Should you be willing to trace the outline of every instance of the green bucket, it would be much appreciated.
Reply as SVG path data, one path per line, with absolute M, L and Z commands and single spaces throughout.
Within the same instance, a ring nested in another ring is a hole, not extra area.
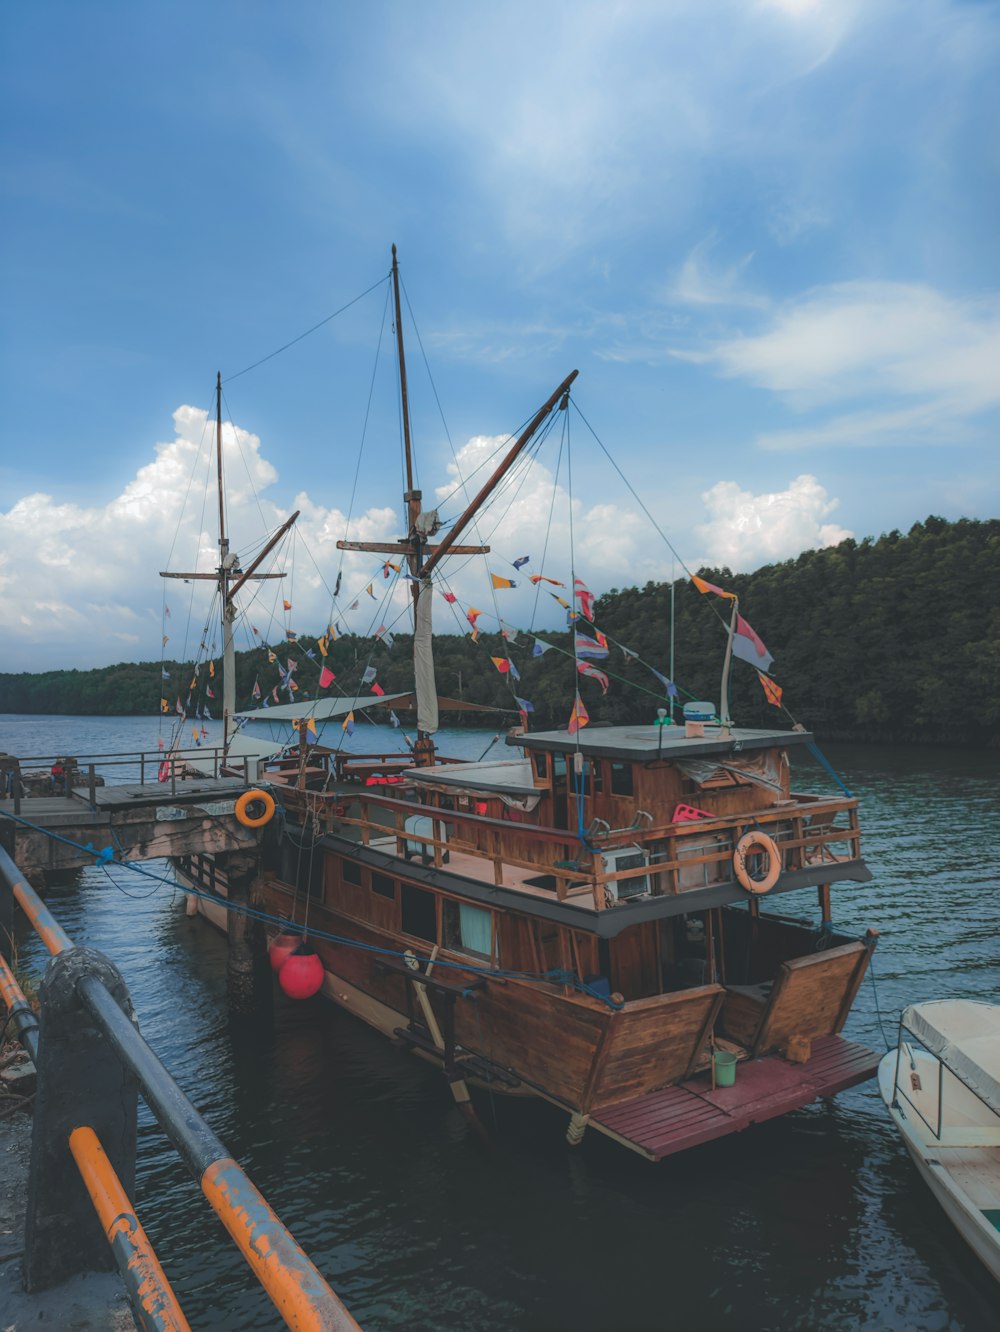
M 736 1075 L 737 1055 L 727 1051 L 716 1051 L 713 1055 L 713 1062 L 716 1086 L 721 1087 L 734 1086 Z

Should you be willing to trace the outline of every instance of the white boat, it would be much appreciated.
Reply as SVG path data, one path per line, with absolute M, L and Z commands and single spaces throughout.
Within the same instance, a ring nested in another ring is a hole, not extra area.
M 884 1056 L 879 1069 L 880 1092 L 912 1158 L 928 1186 L 962 1236 L 996 1279 L 1000 1279 L 1000 1005 L 966 1000 L 945 1000 L 908 1006 L 901 1016 L 898 1048 Z

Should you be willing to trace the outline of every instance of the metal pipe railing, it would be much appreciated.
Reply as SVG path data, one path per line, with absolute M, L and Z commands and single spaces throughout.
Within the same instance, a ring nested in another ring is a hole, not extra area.
M 97 1136 L 91 1128 L 83 1126 L 76 1129 L 69 1135 L 69 1147 L 104 1231 L 143 1332 L 192 1332 L 149 1240 L 134 1211 L 131 1202 Z
M 360 1332 L 358 1324 L 247 1176 L 153 1052 L 102 977 L 85 970 L 73 980 L 74 1000 L 88 1011 L 118 1062 L 134 1075 L 142 1095 L 288 1326 L 308 1332 Z M 0 846 L 0 882 L 19 903 L 51 953 L 79 956 L 90 950 L 79 950 L 23 878 L 8 853 Z M 0 991 L 35 1045 L 33 1057 L 38 1064 L 38 1040 L 24 1009 L 31 1010 L 5 961 L 0 969 Z M 167 1329 L 170 1323 L 155 1323 L 150 1326 Z M 162 1290 L 156 1299 L 168 1299 Z M 65 958 L 49 965 L 59 967 Z M 92 1161 L 93 1151 L 83 1153 Z

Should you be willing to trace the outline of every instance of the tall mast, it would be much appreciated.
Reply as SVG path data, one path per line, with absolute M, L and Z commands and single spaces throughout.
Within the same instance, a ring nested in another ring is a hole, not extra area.
M 230 573 L 235 560 L 230 555 L 225 526 L 225 498 L 223 472 L 221 407 L 221 372 L 217 372 L 217 410 L 216 433 L 219 516 L 219 587 L 222 615 L 223 645 L 223 725 L 222 746 L 224 754 L 228 753 L 231 725 L 236 706 L 235 653 L 233 629 L 235 614 L 235 606 L 229 590 Z

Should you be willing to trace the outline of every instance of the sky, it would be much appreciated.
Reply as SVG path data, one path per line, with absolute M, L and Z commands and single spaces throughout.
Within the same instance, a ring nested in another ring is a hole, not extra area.
M 402 618 L 406 590 L 383 583 L 377 556 L 340 555 L 340 537 L 385 539 L 400 531 L 400 436 L 385 298 L 392 243 L 399 248 L 415 454 L 425 504 L 455 518 L 466 477 L 577 368 L 571 408 L 479 528 L 495 572 L 512 577 L 515 557 L 563 580 L 573 570 L 597 593 L 710 565 L 742 572 L 844 539 L 906 529 L 927 516 L 987 518 L 1000 514 L 1000 251 L 997 243 L 999 6 L 972 0 L 775 0 L 455 4 L 74 3 L 41 0 L 0 12 L 0 226 L 0 671 L 43 670 L 188 655 L 201 630 L 200 587 L 161 581 L 159 571 L 212 567 L 216 514 L 198 488 L 210 473 L 216 372 L 221 371 L 229 530 L 243 555 L 299 508 L 281 610 L 270 582 L 244 608 L 263 634 L 318 632 L 333 609 L 358 633 Z M 472 566 L 447 573 L 461 599 L 520 626 L 558 624 L 562 609 L 522 586 L 498 607 Z M 374 576 L 378 596 L 347 612 Z

